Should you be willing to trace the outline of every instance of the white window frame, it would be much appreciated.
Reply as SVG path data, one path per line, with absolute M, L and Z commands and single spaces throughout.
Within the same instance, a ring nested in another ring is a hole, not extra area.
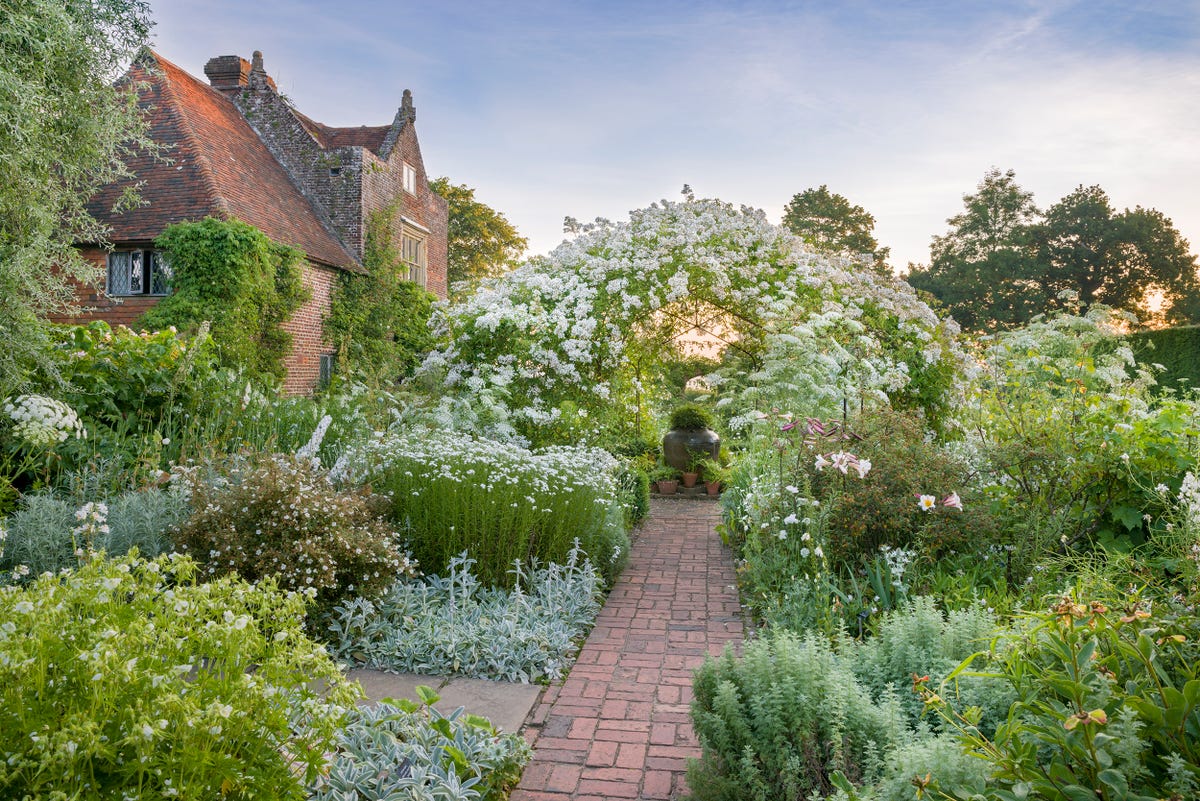
M 416 171 L 415 167 L 407 162 L 402 162 L 402 186 L 404 190 L 410 194 L 416 194 Z
M 427 252 L 428 238 L 425 233 L 406 225 L 402 228 L 400 253 L 402 261 L 409 267 L 409 280 L 423 288 L 427 287 Z
M 170 294 L 169 282 L 171 275 L 170 267 L 163 253 L 152 249 L 115 250 L 107 255 L 105 293 L 110 297 L 125 297 L 144 296 L 161 297 Z

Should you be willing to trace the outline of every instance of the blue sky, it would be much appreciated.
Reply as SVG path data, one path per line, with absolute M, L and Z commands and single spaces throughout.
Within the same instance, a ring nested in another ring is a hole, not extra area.
M 876 215 L 876 238 L 893 249 L 893 265 L 927 261 L 929 242 L 991 166 L 1015 169 L 1018 181 L 1045 208 L 1080 184 L 1103 186 L 1116 207 L 1151 206 L 1166 214 L 1200 252 L 1200 1 L 1128 2 L 771 2 L 760 0 L 737 2 L 422 2 L 270 0 L 153 0 L 156 51 L 199 77 L 209 56 L 264 51 L 266 68 L 302 112 L 329 125 L 386 124 L 392 119 L 404 88 L 414 92 L 418 131 L 427 170 L 476 188 L 478 198 L 501 211 L 531 240 L 531 252 L 546 252 L 561 240 L 563 216 L 616 218 L 691 185 L 697 194 L 764 209 L 776 222 L 793 194 L 824 183 Z

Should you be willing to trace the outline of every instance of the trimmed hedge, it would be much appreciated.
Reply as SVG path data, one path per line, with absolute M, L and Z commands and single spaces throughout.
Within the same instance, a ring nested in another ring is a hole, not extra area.
M 1139 362 L 1161 364 L 1167 369 L 1156 378 L 1161 387 L 1185 390 L 1200 387 L 1200 326 L 1182 326 L 1171 328 L 1138 332 L 1129 335 L 1127 339 Z

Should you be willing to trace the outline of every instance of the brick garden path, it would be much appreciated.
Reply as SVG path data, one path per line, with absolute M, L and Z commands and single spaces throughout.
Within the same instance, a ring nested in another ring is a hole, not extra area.
M 673 799 L 686 794 L 686 759 L 701 754 L 689 721 L 692 674 L 708 654 L 718 655 L 728 642 L 740 642 L 743 635 L 732 558 L 713 529 L 720 518 L 716 502 L 656 499 L 628 561 L 564 685 L 549 688 L 532 714 L 527 733 L 536 751 L 510 801 L 602 801 L 606 799 Z

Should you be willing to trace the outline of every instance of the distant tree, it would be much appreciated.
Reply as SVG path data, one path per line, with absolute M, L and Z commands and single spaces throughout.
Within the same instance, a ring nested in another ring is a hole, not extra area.
M 1188 243 L 1160 211 L 1139 207 L 1116 214 L 1106 193 L 1098 186 L 1080 187 L 1040 214 L 1030 194 L 1017 186 L 1012 170 L 1003 173 L 992 167 L 974 194 L 964 196 L 965 212 L 948 219 L 952 231 L 931 241 L 931 264 L 911 267 L 908 283 L 935 296 L 963 327 L 979 331 L 1020 326 L 1037 314 L 1079 303 L 1085 306 L 1099 303 L 1137 315 L 1144 322 L 1190 322 L 1200 319 L 1200 287 L 1195 256 L 1190 254 Z M 1151 309 L 1147 301 L 1156 296 L 1161 308 Z
M 472 282 L 502 273 L 514 265 L 527 248 L 528 242 L 506 218 L 503 214 L 475 199 L 475 190 L 464 184 L 456 185 L 450 183 L 448 177 L 441 177 L 429 183 L 432 189 L 447 200 L 449 205 L 449 232 L 448 279 L 451 286 L 457 282 Z
M 1145 317 L 1152 313 L 1146 306 L 1148 291 L 1160 294 L 1162 306 L 1157 315 L 1169 322 L 1194 322 L 1194 303 L 1199 290 L 1196 258 L 1189 253 L 1189 244 L 1160 211 L 1140 207 L 1115 214 L 1106 192 L 1098 186 L 1079 187 L 1047 210 L 1044 220 L 1033 232 L 1043 288 L 1050 307 L 1061 307 L 1063 292 L 1074 291 L 1085 306 L 1100 303 Z
M 926 267 L 912 266 L 907 279 L 914 288 L 931 293 L 964 328 L 975 330 L 1011 327 L 1022 324 L 1045 308 L 1044 286 L 1037 279 L 1041 276 L 1032 245 L 1032 228 L 1040 217 L 1031 194 L 1017 184 L 1013 170 L 1003 172 L 993 167 L 987 172 L 974 194 L 963 195 L 964 211 L 947 220 L 952 230 L 943 236 L 934 236 L 931 245 L 931 263 Z
M 121 156 L 136 148 L 152 148 L 131 87 L 112 84 L 148 37 L 152 25 L 148 4 L 142 0 L 7 0 L 0 4 L 0 343 L 0 397 L 12 390 L 43 344 L 42 320 L 49 314 L 71 310 L 75 302 L 72 281 L 90 282 L 96 278 L 96 270 L 71 246 L 78 242 L 104 242 L 106 230 L 86 212 L 86 202 L 101 185 L 131 178 Z
M 891 248 L 881 247 L 873 235 L 875 218 L 861 206 L 854 205 L 842 195 L 830 192 L 825 184 L 816 189 L 808 189 L 794 196 L 785 208 L 782 224 L 817 250 L 823 252 L 859 255 L 872 254 L 872 267 L 883 273 L 891 273 L 886 264 Z

